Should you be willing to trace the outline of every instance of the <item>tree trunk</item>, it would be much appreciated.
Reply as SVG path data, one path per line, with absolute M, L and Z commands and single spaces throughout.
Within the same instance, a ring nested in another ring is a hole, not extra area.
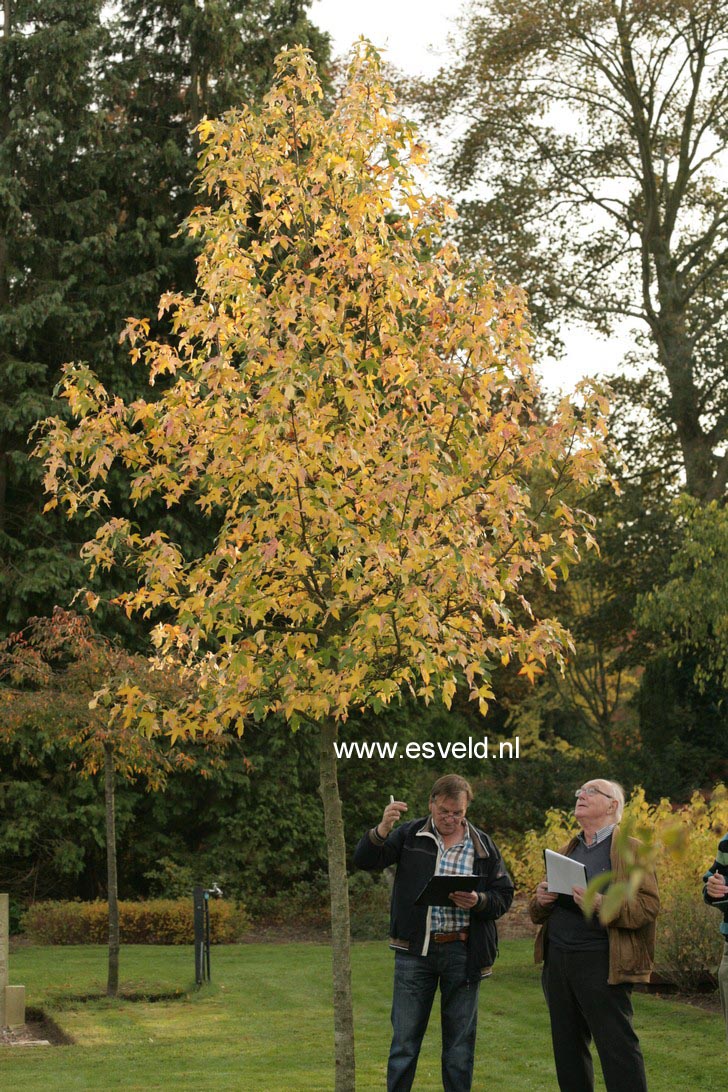
M 656 332 L 659 358 L 667 377 L 670 393 L 669 410 L 681 450 L 687 492 L 701 500 L 705 500 L 714 479 L 716 461 L 713 453 L 711 440 L 701 423 L 701 394 L 695 380 L 696 363 L 687 329 L 685 310 L 670 300 L 662 305 Z
M 115 767 L 113 750 L 111 744 L 105 744 L 105 761 L 104 765 L 105 783 L 107 868 L 109 932 L 108 966 L 107 987 L 106 992 L 108 997 L 116 997 L 118 993 L 119 975 L 119 959 L 120 941 L 115 823 Z
M 320 778 L 319 791 L 323 802 L 330 891 L 332 940 L 335 1058 L 335 1092 L 355 1092 L 355 1076 L 353 1010 L 351 986 L 351 961 L 348 886 L 346 867 L 346 853 L 343 820 L 338 784 L 336 758 L 333 745 L 337 735 L 337 727 L 333 721 L 322 724 L 320 740 Z

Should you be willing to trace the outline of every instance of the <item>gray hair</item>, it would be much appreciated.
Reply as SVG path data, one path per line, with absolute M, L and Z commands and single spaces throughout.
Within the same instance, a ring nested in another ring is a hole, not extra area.
M 625 804 L 625 795 L 622 786 L 616 781 L 605 779 L 610 788 L 613 797 L 617 803 L 617 808 L 615 816 L 616 822 L 620 822 L 622 818 Z

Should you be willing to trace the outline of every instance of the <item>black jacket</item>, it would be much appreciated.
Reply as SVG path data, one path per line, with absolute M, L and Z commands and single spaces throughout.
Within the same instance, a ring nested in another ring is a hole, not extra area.
M 415 899 L 435 872 L 438 848 L 432 833 L 432 820 L 430 816 L 404 823 L 393 830 L 383 841 L 375 828 L 366 832 L 356 847 L 354 859 L 355 866 L 369 871 L 380 870 L 396 863 L 397 867 L 391 902 L 390 941 L 392 947 L 416 954 L 425 954 L 429 940 L 429 915 L 427 906 L 415 906 Z M 513 898 L 514 888 L 497 847 L 487 834 L 468 824 L 475 851 L 474 872 L 481 877 L 476 889 L 480 897 L 477 907 L 470 912 L 467 971 L 469 981 L 476 981 L 491 968 L 497 956 L 498 942 L 495 921 L 509 909 Z

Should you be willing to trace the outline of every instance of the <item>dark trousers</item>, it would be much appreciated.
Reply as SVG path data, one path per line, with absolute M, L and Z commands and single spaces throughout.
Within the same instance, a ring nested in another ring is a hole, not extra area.
M 560 1092 L 590 1092 L 594 1087 L 593 1067 L 589 1044 L 594 1039 L 608 1092 L 646 1092 L 647 1087 L 643 1060 L 639 1042 L 632 1025 L 631 987 L 625 984 L 607 985 L 609 959 L 607 951 L 563 951 L 551 945 L 548 950 L 543 976 L 543 986 L 550 1014 L 553 1049 Z
M 438 984 L 441 992 L 442 1064 L 442 1081 L 445 1092 L 469 1092 L 472 1085 L 479 988 L 479 983 L 468 985 L 466 981 L 466 945 L 460 941 L 439 945 L 432 944 L 425 957 L 396 952 L 392 1014 L 393 1035 L 387 1073 L 387 1092 L 409 1092 L 413 1085 L 421 1044 L 425 1033 Z

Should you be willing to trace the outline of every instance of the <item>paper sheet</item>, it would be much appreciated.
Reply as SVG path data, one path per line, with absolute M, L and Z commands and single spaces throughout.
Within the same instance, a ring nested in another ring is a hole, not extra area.
M 548 888 L 549 892 L 556 892 L 571 895 L 573 886 L 587 887 L 587 882 L 585 865 L 556 852 L 546 849 L 544 853 L 546 868 Z

